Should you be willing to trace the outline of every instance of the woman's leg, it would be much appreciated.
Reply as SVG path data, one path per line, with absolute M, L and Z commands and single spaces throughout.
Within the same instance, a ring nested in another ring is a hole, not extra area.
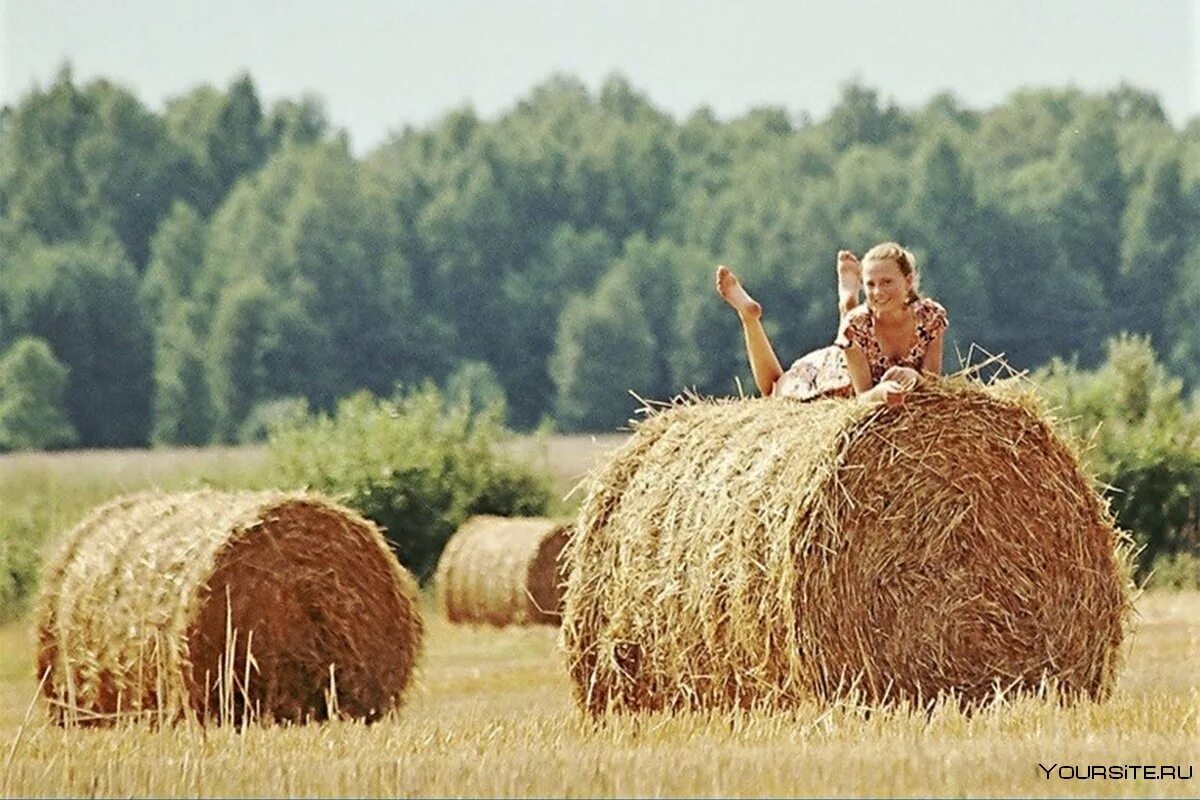
M 743 327 L 748 357 L 757 388 L 764 397 L 772 393 L 775 383 L 784 372 L 770 343 L 761 321 L 762 306 L 751 298 L 728 267 L 722 265 L 717 268 L 716 276 L 718 293 L 738 312 Z
M 858 258 L 850 251 L 840 250 L 837 256 L 837 265 L 839 308 L 839 318 L 859 305 L 859 293 L 862 282 L 861 265 Z

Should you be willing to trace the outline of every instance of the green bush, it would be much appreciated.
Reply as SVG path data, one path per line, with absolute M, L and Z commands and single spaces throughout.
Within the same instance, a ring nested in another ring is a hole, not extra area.
M 35 450 L 61 448 L 76 443 L 76 433 L 67 417 L 63 403 L 68 380 L 68 370 L 55 357 L 49 345 L 43 339 L 22 337 L 0 356 L 0 450 Z
M 363 391 L 340 402 L 333 417 L 324 414 L 274 428 L 267 443 L 272 462 L 286 484 L 305 486 L 334 495 L 385 528 L 385 534 L 402 562 L 422 580 L 430 576 L 448 536 L 471 514 L 534 515 L 547 513 L 551 497 L 550 477 L 504 457 L 499 447 L 510 434 L 499 421 L 500 407 L 475 414 L 464 402 L 446 403 L 435 387 L 427 386 L 418 391 L 398 394 L 391 400 L 378 400 Z
M 16 535 L 16 531 L 2 530 L 0 534 L 0 622 L 8 621 L 23 612 L 38 584 L 41 562 L 38 537 Z
M 1034 375 L 1040 389 L 1072 435 L 1080 442 L 1087 466 L 1110 488 L 1108 495 L 1119 526 L 1131 532 L 1141 549 L 1138 573 L 1143 576 L 1162 557 L 1182 553 L 1198 554 L 1197 521 L 1200 516 L 1200 414 L 1183 400 L 1181 381 L 1168 375 L 1145 338 L 1122 336 L 1107 342 L 1107 359 L 1096 371 L 1082 371 L 1057 359 Z
M 1163 589 L 1200 589 L 1200 555 L 1192 553 L 1178 553 L 1162 557 L 1155 562 L 1153 572 L 1147 583 L 1148 588 Z
M 273 429 L 306 419 L 310 411 L 308 400 L 302 397 L 281 397 L 257 403 L 238 429 L 237 441 L 242 444 L 254 444 L 266 441 Z
M 494 369 L 485 362 L 466 360 L 459 364 L 447 379 L 444 392 L 448 402 L 468 405 L 473 414 L 494 413 L 500 419 L 506 418 L 508 404 L 504 390 Z

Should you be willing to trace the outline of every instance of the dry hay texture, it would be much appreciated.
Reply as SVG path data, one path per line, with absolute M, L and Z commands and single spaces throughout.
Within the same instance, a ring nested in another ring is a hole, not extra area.
M 495 625 L 559 624 L 561 617 L 563 575 L 558 558 L 567 540 L 569 525 L 561 521 L 542 518 L 509 518 L 482 515 L 469 518 L 449 541 L 439 561 L 436 577 L 440 607 L 450 622 Z
M 314 495 L 267 492 L 223 493 L 207 491 L 175 494 L 146 493 L 121 497 L 98 508 L 67 534 L 57 558 L 48 564 L 38 608 L 38 669 L 43 691 L 59 723 L 104 723 L 128 716 L 173 720 L 188 716 L 214 722 L 259 719 L 302 722 L 337 715 L 372 720 L 397 705 L 411 677 L 423 630 L 415 582 L 387 548 L 378 527 L 352 512 Z
M 678 403 L 639 422 L 631 439 L 593 472 L 577 525 L 563 556 L 569 572 L 562 623 L 575 697 L 588 713 L 628 710 L 753 707 L 784 708 L 809 699 L 926 705 L 941 696 L 969 708 L 1003 695 L 1057 687 L 1060 697 L 1104 698 L 1114 683 L 1131 602 L 1128 538 L 1116 530 L 1106 504 L 1081 469 L 1078 454 L 1053 429 L 1030 392 L 1011 381 L 986 388 L 960 377 L 916 390 L 903 408 L 892 409 L 849 401 L 732 400 Z

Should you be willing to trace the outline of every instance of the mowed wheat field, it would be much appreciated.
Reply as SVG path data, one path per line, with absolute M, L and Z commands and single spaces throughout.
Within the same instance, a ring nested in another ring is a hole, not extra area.
M 177 726 L 159 730 L 135 726 L 104 730 L 66 730 L 51 725 L 37 697 L 32 616 L 0 626 L 0 792 L 7 796 L 102 795 L 604 796 L 921 795 L 950 796 L 1197 796 L 1199 780 L 1073 780 L 1047 776 L 1039 766 L 1192 765 L 1200 760 L 1200 592 L 1143 594 L 1119 685 L 1109 702 L 1066 707 L 1035 697 L 1000 703 L 970 716 L 945 706 L 929 714 L 814 705 L 783 713 L 644 715 L 590 721 L 575 708 L 556 630 L 453 627 L 440 618 L 431 597 L 426 597 L 427 641 L 416 679 L 400 712 L 372 726 L 341 722 L 295 728 Z M 208 483 L 251 483 L 260 450 L 43 456 L 0 459 L 2 502 L 19 504 L 18 491 L 60 493 L 63 509 L 150 484 L 177 487 Z M 519 449 L 554 469 L 564 492 L 599 454 L 620 440 L 561 437 Z M 54 516 L 59 525 L 73 522 L 74 509 Z

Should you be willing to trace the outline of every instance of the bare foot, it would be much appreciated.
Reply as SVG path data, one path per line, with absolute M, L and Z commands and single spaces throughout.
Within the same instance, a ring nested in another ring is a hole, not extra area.
M 760 319 L 762 311 L 761 305 L 750 297 L 731 270 L 727 266 L 719 265 L 716 272 L 716 284 L 719 295 L 728 303 L 737 310 L 742 318 Z
M 846 250 L 840 250 L 837 255 L 838 294 L 842 312 L 845 313 L 858 305 L 858 297 L 862 282 L 862 267 L 860 262 L 853 252 Z

